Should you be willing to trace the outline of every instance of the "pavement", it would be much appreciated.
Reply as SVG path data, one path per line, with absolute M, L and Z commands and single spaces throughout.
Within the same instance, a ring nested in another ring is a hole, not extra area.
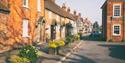
M 69 56 L 63 61 L 60 63 L 125 63 L 125 43 L 109 43 L 105 42 L 91 41 L 83 41 L 79 48 L 78 48 L 73 52 L 71 52 L 73 53 Z
M 43 54 L 42 59 L 41 57 L 41 62 L 39 63 L 60 63 L 66 59 L 66 57 L 68 57 L 71 53 L 71 52 L 77 48 L 81 43 L 81 41 L 77 42 L 72 43 L 70 47 L 65 47 L 61 48 L 60 53 L 57 55 L 50 54 L 44 53 Z
M 47 53 L 47 49 L 46 48 L 47 44 L 41 45 L 44 47 L 37 46 L 38 49 L 42 49 L 40 50 L 43 51 L 43 56 L 40 58 L 39 58 L 37 63 L 57 63 L 61 61 L 61 60 L 65 60 L 66 58 L 65 57 L 69 55 L 69 52 L 70 54 L 72 50 L 76 49 L 79 45 L 81 41 L 78 41 L 73 43 L 69 46 L 66 46 L 61 48 L 60 53 L 58 55 L 50 54 Z M 19 53 L 19 51 L 17 50 L 11 50 L 13 51 L 9 51 L 4 53 L 0 53 L 0 63 L 6 63 L 6 60 L 9 56 L 14 54 L 14 55 Z
M 120 43 L 122 42 L 118 43 L 108 42 L 90 41 L 78 41 L 80 42 L 75 42 L 70 45 L 72 46 L 68 48 L 66 47 L 65 47 L 60 50 L 60 54 L 59 55 L 55 55 L 46 53 L 43 53 L 43 56 L 39 59 L 38 63 L 125 63 L 125 43 Z M 7 62 L 3 61 L 5 58 L 4 56 L 6 55 L 7 57 L 8 55 L 8 53 L 3 54 L 5 55 L 2 54 L 0 54 L 0 63 L 5 63 Z M 9 54 L 13 54 L 15 51 L 10 53 Z

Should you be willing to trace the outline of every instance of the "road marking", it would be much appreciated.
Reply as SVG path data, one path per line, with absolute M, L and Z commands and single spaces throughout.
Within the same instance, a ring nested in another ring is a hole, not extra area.
M 71 55 L 71 52 L 69 52 L 69 54 L 68 52 L 64 58 L 63 56 L 59 62 L 56 63 L 62 63 L 62 61 L 66 60 L 67 57 Z M 73 48 L 73 50 L 77 48 L 77 47 L 81 45 L 82 42 L 81 42 Z

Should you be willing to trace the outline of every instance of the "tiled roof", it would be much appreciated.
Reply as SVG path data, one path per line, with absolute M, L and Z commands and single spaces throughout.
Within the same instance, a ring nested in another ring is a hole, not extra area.
M 113 1 L 117 1 L 120 2 L 118 1 L 125 2 L 125 0 L 111 0 Z
M 74 15 L 70 13 L 69 13 L 64 10 L 59 6 L 55 3 L 50 0 L 45 0 L 45 8 L 63 17 L 70 18 L 68 19 L 75 20 Z
M 70 13 L 65 13 L 67 14 L 67 18 L 68 18 L 75 21 L 76 20 L 74 15 Z
M 59 7 L 61 6 L 59 6 L 50 0 L 45 0 L 45 8 L 61 16 L 66 17 L 65 12 L 66 11 L 62 11 L 64 10 Z
M 104 4 L 103 4 L 101 8 L 105 7 L 108 1 L 117 2 L 125 2 L 125 0 L 106 0 Z

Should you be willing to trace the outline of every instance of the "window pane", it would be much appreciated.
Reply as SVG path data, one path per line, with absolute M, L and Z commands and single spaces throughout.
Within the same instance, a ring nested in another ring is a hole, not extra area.
M 23 0 L 23 4 L 26 5 L 26 0 Z
M 28 37 L 28 20 L 23 20 L 23 37 Z
M 28 7 L 28 0 L 23 0 L 23 7 Z
M 114 26 L 114 34 L 120 34 L 120 26 Z
M 114 16 L 120 16 L 120 5 L 115 5 L 114 8 Z
M 37 0 L 37 9 L 40 13 L 41 9 L 41 0 Z

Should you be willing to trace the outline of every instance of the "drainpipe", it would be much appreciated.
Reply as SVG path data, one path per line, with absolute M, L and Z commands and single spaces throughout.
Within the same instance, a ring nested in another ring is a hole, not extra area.
M 123 14 L 122 18 L 123 28 L 123 36 L 122 41 L 124 41 L 124 1 L 123 3 Z
M 112 27 L 112 21 L 113 17 L 111 16 L 110 18 L 111 22 L 110 26 L 111 30 L 110 32 L 111 36 L 110 35 L 110 40 L 112 40 L 112 30 L 113 32 Z

